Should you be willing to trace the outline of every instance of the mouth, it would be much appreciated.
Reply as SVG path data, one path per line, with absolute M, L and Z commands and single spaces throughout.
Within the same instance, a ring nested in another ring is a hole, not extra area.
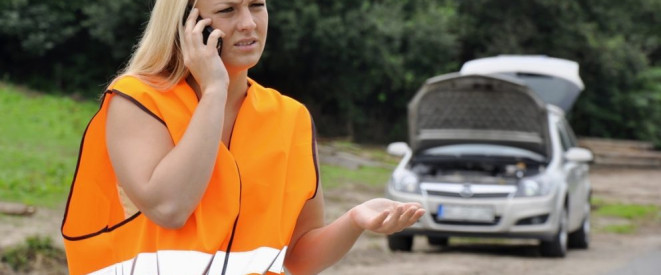
M 234 44 L 236 46 L 240 47 L 244 47 L 253 45 L 257 43 L 257 40 L 253 39 L 245 39 L 247 40 L 242 40 Z

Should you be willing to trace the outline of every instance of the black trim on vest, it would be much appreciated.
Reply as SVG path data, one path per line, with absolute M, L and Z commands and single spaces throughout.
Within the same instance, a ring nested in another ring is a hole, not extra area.
M 315 198 L 319 188 L 320 182 L 319 175 L 319 171 L 317 151 L 316 132 L 316 127 L 311 115 L 310 116 L 312 131 L 312 145 L 313 161 L 315 168 L 316 179 L 315 182 L 315 191 L 313 195 L 310 199 L 311 199 Z
M 232 232 L 230 238 L 230 240 L 227 247 L 223 267 L 221 274 L 221 275 L 225 275 L 228 264 L 230 253 L 231 255 L 231 249 L 235 235 L 236 229 L 237 227 L 241 209 L 242 187 L 242 179 L 239 167 L 235 159 L 234 161 L 237 171 L 237 173 L 239 177 L 239 209 L 233 225 Z
M 62 235 L 65 239 L 70 239 L 70 237 L 64 234 L 64 225 L 65 225 L 72 196 L 75 182 L 77 177 L 81 159 L 82 155 L 83 146 L 85 141 L 85 137 L 91 123 L 101 110 L 102 107 L 105 100 L 105 97 L 108 92 L 109 91 L 105 91 L 100 99 L 100 104 L 99 108 L 95 114 L 90 120 L 87 125 L 81 139 L 79 150 L 78 158 L 71 185 L 66 205 L 60 230 Z
M 117 94 L 130 101 L 136 105 L 138 107 L 156 119 L 161 123 L 166 126 L 167 126 L 165 122 L 159 117 L 152 112 L 147 108 L 135 99 L 132 97 L 118 90 L 114 89 L 113 88 L 112 92 Z
M 98 231 L 88 234 L 80 236 L 69 236 L 64 233 L 64 226 L 66 222 L 76 180 L 79 168 L 86 135 L 91 123 L 101 110 L 105 101 L 107 94 L 111 93 L 115 93 L 127 99 L 152 116 L 164 125 L 166 125 L 164 121 L 150 111 L 136 100 L 128 95 L 114 89 L 112 90 L 107 90 L 102 96 L 100 100 L 101 101 L 99 109 L 88 123 L 82 137 L 80 145 L 78 159 L 69 193 L 65 210 L 60 230 L 62 237 L 70 241 L 76 241 L 90 238 L 101 234 L 110 232 L 135 219 L 142 213 L 139 211 L 128 218 L 119 223 L 109 227 L 108 225 Z
M 96 232 L 90 234 L 79 236 L 73 237 L 67 236 L 62 233 L 63 237 L 68 240 L 71 241 L 77 241 L 86 239 L 97 236 L 98 235 L 111 232 L 114 230 L 131 221 L 138 217 L 141 213 L 142 212 L 137 212 L 132 216 L 115 225 L 111 227 L 107 226 L 100 230 Z

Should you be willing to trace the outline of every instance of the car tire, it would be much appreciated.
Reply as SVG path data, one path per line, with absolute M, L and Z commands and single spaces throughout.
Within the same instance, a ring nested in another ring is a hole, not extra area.
M 429 236 L 427 237 L 428 243 L 429 245 L 436 246 L 440 246 L 444 247 L 448 246 L 449 242 L 449 238 L 447 237 L 435 237 Z
M 540 241 L 540 251 L 542 256 L 549 257 L 565 257 L 567 250 L 568 234 L 567 230 L 568 224 L 568 216 L 567 209 L 568 208 L 564 207 L 561 212 L 558 227 L 558 232 L 554 236 L 552 240 L 548 241 Z
M 400 251 L 409 252 L 412 250 L 413 240 L 413 236 L 391 235 L 387 235 L 388 246 L 391 251 Z
M 585 207 L 585 216 L 582 224 L 580 228 L 576 231 L 569 234 L 568 241 L 568 245 L 570 248 L 574 248 L 587 249 L 589 246 L 590 237 L 589 239 L 590 229 L 590 204 L 588 203 Z

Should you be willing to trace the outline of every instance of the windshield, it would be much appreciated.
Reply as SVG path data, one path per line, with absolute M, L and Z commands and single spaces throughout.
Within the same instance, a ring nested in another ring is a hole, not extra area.
M 451 145 L 435 147 L 424 150 L 419 155 L 429 157 L 438 156 L 450 156 L 458 158 L 469 156 L 472 157 L 478 156 L 491 157 L 499 157 L 521 159 L 527 159 L 539 162 L 544 162 L 545 158 L 541 155 L 531 151 L 519 148 L 507 146 L 491 144 L 457 144 L 455 145 Z

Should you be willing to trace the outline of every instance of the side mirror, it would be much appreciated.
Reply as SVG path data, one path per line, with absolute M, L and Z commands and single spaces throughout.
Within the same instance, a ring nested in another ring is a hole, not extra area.
M 587 149 L 578 147 L 573 147 L 568 150 L 568 151 L 564 153 L 564 158 L 569 161 L 578 162 L 589 162 L 593 161 L 594 157 L 591 151 Z
M 387 148 L 387 152 L 392 155 L 401 157 L 406 155 L 406 154 L 410 152 L 411 149 L 409 147 L 405 142 L 394 142 L 389 144 Z

